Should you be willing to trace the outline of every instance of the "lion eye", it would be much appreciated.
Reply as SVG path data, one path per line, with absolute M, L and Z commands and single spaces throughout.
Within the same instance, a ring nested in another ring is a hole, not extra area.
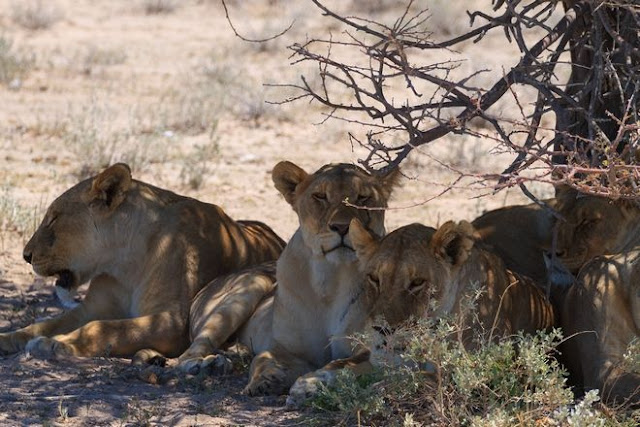
M 380 290 L 380 283 L 379 278 L 375 276 L 372 274 L 368 274 L 367 276 L 367 280 L 369 284 L 375 288 L 379 293 Z
M 312 196 L 315 200 L 321 201 L 325 201 L 327 200 L 327 196 L 326 193 L 320 192 L 315 192 L 317 193 L 313 193 Z
M 584 228 L 593 226 L 598 223 L 599 219 L 595 218 L 591 218 L 593 219 L 586 219 L 582 220 L 579 226 Z
M 421 291 L 425 286 L 426 284 L 426 280 L 419 278 L 418 278 L 411 281 L 407 289 L 409 293 L 415 295 Z

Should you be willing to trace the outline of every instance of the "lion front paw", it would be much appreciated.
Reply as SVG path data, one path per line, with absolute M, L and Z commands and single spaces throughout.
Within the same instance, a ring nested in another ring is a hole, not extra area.
M 167 360 L 162 354 L 153 349 L 143 349 L 136 352 L 132 358 L 131 363 L 135 366 L 142 366 L 151 365 L 163 367 L 166 366 Z
M 298 378 L 294 384 L 290 388 L 286 401 L 286 407 L 290 409 L 298 409 L 309 399 L 317 395 L 323 385 L 328 385 L 335 381 L 335 371 L 323 370 L 318 370 Z
M 243 392 L 251 396 L 268 395 L 280 395 L 286 393 L 288 387 L 287 380 L 287 375 L 284 369 L 279 365 L 274 363 L 267 367 L 264 367 L 254 374 L 252 375 L 249 383 L 245 388 Z
M 28 341 L 25 350 L 32 356 L 41 359 L 53 359 L 71 356 L 76 354 L 74 347 L 70 345 L 49 337 L 39 336 Z
M 193 375 L 198 375 L 200 372 L 208 375 L 225 375 L 231 373 L 233 366 L 231 360 L 222 354 L 214 354 L 201 357 L 181 358 L 177 367 L 184 372 Z
M 0 333 L 0 354 L 4 355 L 16 353 L 24 349 L 28 341 L 33 337 L 23 333 L 19 332 L 12 332 L 8 333 Z

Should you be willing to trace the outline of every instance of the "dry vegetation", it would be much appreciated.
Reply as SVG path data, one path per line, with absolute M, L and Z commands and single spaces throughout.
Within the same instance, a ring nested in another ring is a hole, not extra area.
M 287 46 L 310 37 L 342 32 L 343 28 L 303 1 L 257 0 L 229 2 L 231 16 L 242 35 L 248 38 L 267 38 L 294 24 L 284 36 L 262 43 L 247 43 L 234 36 L 217 1 L 153 1 L 124 2 L 59 0 L 55 2 L 0 0 L 0 255 L 0 327 L 5 331 L 60 311 L 48 281 L 35 277 L 21 257 L 22 247 L 49 202 L 63 190 L 116 160 L 129 162 L 135 177 L 222 206 L 232 217 L 264 220 L 286 240 L 296 227 L 296 217 L 271 185 L 270 170 L 279 160 L 288 159 L 310 170 L 328 162 L 354 162 L 367 156 L 366 151 L 350 143 L 348 132 L 356 139 L 366 140 L 365 130 L 348 122 L 325 120 L 329 109 L 304 102 L 273 106 L 293 94 L 277 84 L 293 82 L 313 68 L 307 64 L 292 67 Z M 111 359 L 78 363 L 42 362 L 20 356 L 0 361 L 4 387 L 0 395 L 0 423 L 30 422 L 35 424 L 194 425 L 248 424 L 263 425 L 293 422 L 299 414 L 281 410 L 282 399 L 249 399 L 238 394 L 246 375 L 218 379 L 181 378 L 166 386 L 143 384 L 126 361 Z M 435 226 L 446 220 L 472 219 L 488 209 L 528 200 L 517 190 L 506 190 L 494 195 L 483 186 L 474 186 L 473 179 L 450 186 L 461 170 L 473 175 L 497 170 L 514 156 L 489 137 L 493 131 L 477 123 L 477 135 L 450 135 L 433 144 L 415 150 L 402 166 L 406 178 L 396 193 L 387 216 L 388 229 L 416 221 Z M 518 49 L 503 43 L 501 34 L 487 34 L 482 51 L 468 40 L 455 51 L 425 53 L 427 61 L 460 61 L 456 72 L 465 75 L 478 70 L 489 70 L 474 77 L 473 84 L 482 86 L 514 65 Z M 447 38 L 467 29 L 467 0 L 430 1 L 432 31 Z M 390 23 L 405 9 L 401 0 L 327 2 L 344 10 Z M 518 114 L 508 103 L 497 103 L 491 113 L 506 119 Z M 552 187 L 533 183 L 530 188 L 540 199 L 553 195 Z M 522 104 L 536 100 L 525 92 L 518 98 Z M 490 0 L 474 1 L 474 7 L 490 7 Z M 414 425 L 409 412 L 403 416 L 404 425 Z M 351 412 L 341 421 L 354 424 Z M 563 406 L 569 412 L 581 407 Z M 442 164 L 455 165 L 455 172 Z

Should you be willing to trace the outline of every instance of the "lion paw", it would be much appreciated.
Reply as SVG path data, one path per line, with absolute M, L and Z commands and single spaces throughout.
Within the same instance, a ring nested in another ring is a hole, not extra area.
M 326 370 L 318 370 L 298 378 L 294 384 L 290 388 L 286 401 L 286 407 L 289 409 L 298 409 L 309 399 L 317 395 L 320 390 L 322 385 L 330 385 L 335 379 L 335 372 Z
M 286 393 L 288 385 L 286 383 L 287 373 L 278 366 L 272 366 L 268 369 L 264 369 L 259 375 L 252 376 L 249 383 L 242 392 L 252 396 L 269 395 L 280 395 Z
M 233 369 L 233 365 L 230 359 L 221 354 L 215 354 L 211 355 L 208 355 L 204 357 L 196 357 L 181 359 L 177 367 L 184 372 L 193 375 L 197 375 L 202 372 L 208 375 L 225 375 L 230 373 Z
M 142 366 L 151 365 L 163 367 L 166 366 L 167 360 L 163 355 L 155 350 L 151 349 L 142 349 L 135 353 L 132 359 L 131 363 L 135 366 Z
M 55 359 L 61 357 L 72 356 L 76 354 L 72 346 L 48 337 L 40 336 L 32 339 L 26 344 L 25 350 L 32 356 L 41 359 Z
M 0 333 L 0 354 L 4 355 L 16 353 L 24 349 L 27 343 L 32 337 L 26 335 L 19 332 L 12 332 L 8 333 Z

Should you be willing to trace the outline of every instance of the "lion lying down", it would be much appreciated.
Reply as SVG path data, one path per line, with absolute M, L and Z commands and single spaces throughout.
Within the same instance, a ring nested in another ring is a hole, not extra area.
M 640 406 L 640 373 L 627 371 L 623 365 L 623 357 L 632 341 L 640 339 L 640 248 L 616 255 L 599 257 L 586 264 L 580 273 L 576 284 L 570 288 L 566 297 L 561 318 L 563 330 L 567 338 L 562 351 L 565 357 L 565 362 L 575 381 L 587 390 L 596 388 L 600 390 L 603 401 L 610 404 L 629 404 L 633 406 Z
M 136 353 L 141 360 L 157 355 L 178 356 L 188 347 L 188 320 L 190 304 L 199 290 L 217 276 L 265 261 L 277 259 L 285 243 L 267 226 L 259 222 L 231 220 L 219 207 L 176 194 L 132 179 L 129 166 L 117 163 L 91 179 L 81 182 L 58 197 L 48 209 L 43 221 L 24 249 L 24 257 L 41 276 L 58 276 L 57 286 L 73 292 L 82 283 L 90 282 L 86 296 L 81 304 L 53 319 L 33 324 L 13 332 L 0 333 L 0 352 L 7 354 L 26 349 L 34 355 L 45 357 L 68 355 L 83 356 L 113 355 L 118 356 L 132 356 Z
M 338 366 L 353 353 L 347 336 L 360 330 L 367 314 L 359 311 L 356 303 L 361 285 L 361 275 L 358 270 L 356 256 L 349 238 L 349 226 L 352 219 L 357 218 L 377 233 L 384 233 L 384 210 L 378 209 L 386 204 L 398 174 L 374 176 L 355 166 L 347 164 L 329 164 L 310 174 L 291 162 L 281 162 L 273 169 L 273 178 L 276 186 L 298 215 L 300 226 L 287 245 L 277 264 L 277 288 L 273 294 L 274 278 L 270 265 L 265 265 L 219 279 L 221 286 L 203 290 L 192 307 L 191 320 L 192 346 L 180 357 L 179 366 L 185 371 L 195 373 L 203 367 L 219 361 L 214 352 L 226 346 L 231 336 L 258 354 L 252 362 L 250 380 L 246 390 L 249 394 L 284 394 L 299 376 L 325 365 Z M 344 204 L 345 200 L 370 209 L 360 209 Z M 366 352 L 359 356 L 366 360 Z
M 364 318 L 362 324 L 368 326 L 381 314 L 392 327 L 412 317 L 460 315 L 462 297 L 476 284 L 481 291 L 476 312 L 479 322 L 464 323 L 462 341 L 471 348 L 475 345 L 474 337 L 481 332 L 487 339 L 509 335 L 519 331 L 531 333 L 554 326 L 554 312 L 551 305 L 531 279 L 516 274 L 506 269 L 502 260 L 476 242 L 475 229 L 467 222 L 446 222 L 438 230 L 418 224 L 404 226 L 381 238 L 366 228 L 357 220 L 352 220 L 349 233 L 359 261 L 361 274 L 359 299 L 352 307 L 353 314 Z M 315 392 L 320 382 L 330 382 L 335 377 L 336 369 L 347 367 L 357 371 L 367 369 L 366 352 L 356 349 L 352 357 L 339 361 L 298 379 L 290 390 L 288 404 L 297 405 Z
M 518 205 L 508 206 L 487 212 L 471 222 L 478 235 L 480 240 L 502 259 L 509 270 L 533 279 L 537 283 L 543 285 L 547 283 L 548 275 L 544 257 L 545 252 L 551 250 L 555 218 L 552 212 L 536 203 L 525 205 Z M 556 199 L 548 199 L 543 202 L 551 209 L 555 208 L 557 204 Z
M 444 223 L 438 230 L 418 224 L 412 224 L 399 228 L 381 239 L 353 220 L 350 233 L 360 263 L 360 267 L 365 276 L 364 293 L 371 315 L 382 314 L 392 327 L 408 318 L 428 315 L 438 317 L 456 314 L 461 310 L 461 299 L 473 285 L 482 292 L 477 302 L 476 315 L 479 322 L 468 329 L 469 338 L 465 342 L 472 346 L 471 336 L 476 333 L 484 331 L 492 336 L 506 336 L 521 330 L 530 333 L 553 326 L 554 318 L 553 308 L 542 292 L 531 279 L 511 272 L 497 255 L 485 249 L 477 242 L 474 228 L 465 220 L 457 224 L 451 221 Z
M 621 200 L 613 201 L 600 197 L 583 195 L 571 189 L 565 188 L 558 192 L 559 212 L 565 220 L 558 223 L 558 256 L 562 263 L 574 272 L 579 272 L 576 282 L 568 291 L 563 301 L 561 313 L 561 323 L 566 339 L 561 351 L 573 383 L 587 390 L 595 388 L 600 389 L 602 398 L 606 403 L 640 405 L 640 374 L 627 371 L 623 365 L 623 356 L 631 342 L 640 338 L 640 264 L 638 260 L 640 249 L 640 208 L 633 202 Z

